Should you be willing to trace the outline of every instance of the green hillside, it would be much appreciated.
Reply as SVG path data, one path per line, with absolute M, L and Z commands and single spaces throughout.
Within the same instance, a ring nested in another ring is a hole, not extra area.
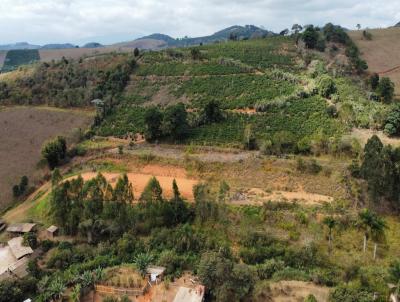
M 330 77 L 323 60 L 315 53 L 306 58 L 298 53 L 294 39 L 289 37 L 270 37 L 272 38 L 222 43 L 193 48 L 173 49 L 157 52 L 146 52 L 139 60 L 129 83 L 121 96 L 121 102 L 97 129 L 98 134 L 122 136 L 132 133 L 145 132 L 144 114 L 148 106 L 155 105 L 163 107 L 182 101 L 190 109 L 188 120 L 193 121 L 184 142 L 199 144 L 241 146 L 246 128 L 251 127 L 259 146 L 265 143 L 286 145 L 289 152 L 297 151 L 299 142 L 308 145 L 318 137 L 334 137 L 338 140 L 342 133 L 354 126 L 368 127 L 383 123 L 379 119 L 386 106 L 369 101 L 360 84 L 344 76 Z M 217 123 L 200 125 L 195 121 L 203 107 L 211 100 L 216 102 L 224 112 L 225 119 Z M 332 80 L 335 86 L 335 93 L 327 98 L 320 95 L 318 91 L 318 82 L 325 77 Z M 334 114 L 330 110 L 339 112 Z
M 101 135 L 122 137 L 131 134 L 146 132 L 145 113 L 149 106 L 156 106 L 163 110 L 168 106 L 183 102 L 187 111 L 188 126 L 180 140 L 186 143 L 242 147 L 246 135 L 255 140 L 253 148 L 268 144 L 272 149 L 287 152 L 302 152 L 310 149 L 321 140 L 333 140 L 339 142 L 341 135 L 353 127 L 373 128 L 384 128 L 387 105 L 369 100 L 363 83 L 355 77 L 349 77 L 349 67 L 342 67 L 330 64 L 327 69 L 326 53 L 336 51 L 333 45 L 321 52 L 296 47 L 296 37 L 278 37 L 219 43 L 190 48 L 169 49 L 156 52 L 145 52 L 136 57 L 132 54 L 110 54 L 77 61 L 71 60 L 37 66 L 29 75 L 21 76 L 23 80 L 3 81 L 0 86 L 0 103 L 11 104 L 45 104 L 63 107 L 76 106 L 90 106 L 93 99 L 99 98 L 104 100 L 106 109 L 97 120 L 94 132 Z M 222 112 L 223 119 L 202 124 L 200 115 L 205 106 L 212 101 Z M 331 85 L 332 91 L 324 91 L 324 85 Z

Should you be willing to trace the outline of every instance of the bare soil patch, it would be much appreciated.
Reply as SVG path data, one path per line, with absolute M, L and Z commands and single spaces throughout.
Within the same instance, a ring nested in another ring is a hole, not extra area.
M 282 281 L 271 284 L 272 296 L 272 301 L 277 302 L 303 302 L 306 297 L 311 294 L 315 296 L 316 300 L 319 302 L 327 302 L 329 297 L 329 293 L 330 289 L 328 287 L 318 286 L 314 284 L 309 282 L 295 281 Z
M 166 198 L 170 198 L 173 196 L 172 185 L 173 180 L 175 179 L 177 183 L 180 192 L 183 197 L 193 202 L 193 186 L 197 184 L 198 180 L 190 179 L 183 177 L 167 176 L 163 176 L 164 172 L 168 172 L 161 167 L 157 168 L 154 166 L 149 168 L 149 174 L 141 173 L 127 173 L 128 179 L 132 184 L 134 192 L 135 197 L 136 201 L 140 196 L 151 177 L 155 176 L 159 182 L 163 190 L 163 194 Z M 103 175 L 111 185 L 115 185 L 117 181 L 121 174 L 117 173 L 102 173 Z M 82 174 L 83 179 L 86 181 L 96 177 L 97 173 L 91 172 L 87 172 Z M 160 173 L 152 173 L 157 171 Z
M 235 195 L 231 201 L 232 203 L 240 205 L 246 205 L 250 204 L 257 205 L 261 205 L 265 202 L 271 201 L 272 202 L 298 202 L 304 205 L 312 206 L 316 205 L 320 205 L 324 203 L 331 203 L 334 199 L 330 196 L 312 193 L 305 192 L 304 190 L 296 191 L 265 191 L 261 189 L 257 188 L 252 188 L 241 194 L 235 194 L 241 198 L 235 200 Z
M 15 107 L 3 109 L 0 113 L 0 208 L 9 205 L 12 201 L 12 186 L 18 183 L 22 175 L 28 175 L 31 185 L 35 183 L 42 178 L 44 171 L 36 169 L 36 166 L 41 157 L 41 147 L 45 141 L 58 135 L 70 136 L 72 128 L 85 128 L 91 123 L 91 117 L 86 114 L 79 114 L 73 111 L 50 110 L 46 108 L 34 107 Z

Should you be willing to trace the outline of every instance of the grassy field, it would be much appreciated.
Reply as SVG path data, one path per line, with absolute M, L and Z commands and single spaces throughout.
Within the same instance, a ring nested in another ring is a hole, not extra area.
M 372 35 L 372 40 L 367 40 L 363 38 L 362 31 L 353 31 L 349 33 L 350 36 L 361 50 L 362 56 L 367 62 L 369 67 L 369 71 L 379 73 L 383 76 L 389 76 L 396 85 L 396 94 L 400 96 L 400 28 L 375 29 L 368 30 Z M 399 68 L 390 72 L 385 72 L 398 66 Z
M 44 171 L 38 170 L 36 166 L 41 157 L 40 153 L 42 144 L 47 140 L 58 135 L 69 135 L 74 136 L 72 130 L 78 128 L 86 128 L 90 123 L 92 118 L 89 114 L 66 110 L 57 109 L 21 107 L 15 108 L 7 108 L 0 110 L 0 139 L 1 143 L 0 148 L 0 208 L 3 208 L 12 203 L 12 186 L 18 183 L 20 178 L 24 175 L 28 175 L 31 185 L 42 179 Z

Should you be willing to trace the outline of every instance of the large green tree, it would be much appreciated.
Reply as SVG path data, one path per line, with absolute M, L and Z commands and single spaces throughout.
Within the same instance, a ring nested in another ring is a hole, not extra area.
M 161 129 L 163 118 L 163 113 L 156 107 L 150 107 L 150 108 L 146 110 L 144 117 L 145 131 L 145 137 L 147 141 L 152 142 L 162 137 L 162 127 Z
M 392 101 L 394 94 L 394 84 L 389 78 L 385 77 L 383 77 L 379 82 L 377 89 L 380 96 L 383 100 L 384 102 L 388 103 Z
M 66 155 L 67 147 L 66 141 L 64 137 L 59 136 L 54 140 L 50 141 L 46 143 L 45 144 L 42 149 L 42 154 L 43 158 L 45 158 L 50 168 L 53 169 L 59 164 L 61 160 L 65 159 Z
M 162 126 L 164 135 L 169 136 L 174 140 L 180 140 L 184 139 L 188 132 L 189 128 L 187 117 L 187 113 L 185 107 L 183 103 L 178 103 L 178 104 L 167 107 L 164 113 L 163 124 Z

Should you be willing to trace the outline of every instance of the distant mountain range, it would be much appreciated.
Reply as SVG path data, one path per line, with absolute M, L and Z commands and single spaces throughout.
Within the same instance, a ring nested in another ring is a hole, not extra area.
M 253 25 L 240 26 L 236 25 L 217 32 L 211 35 L 207 36 L 191 38 L 188 37 L 176 39 L 166 35 L 157 33 L 139 38 L 135 40 L 126 42 L 117 43 L 111 46 L 115 47 L 147 49 L 155 50 L 170 47 L 178 47 L 193 46 L 201 44 L 205 44 L 214 43 L 220 41 L 225 41 L 231 38 L 237 39 L 239 40 L 276 35 L 271 31 L 265 30 Z M 30 44 L 26 42 L 22 42 L 18 43 L 5 45 L 0 45 L 0 50 L 29 49 L 66 49 L 77 48 L 78 46 L 69 43 L 61 44 L 48 44 L 43 46 Z M 95 42 L 91 42 L 82 46 L 82 48 L 97 48 L 104 47 L 102 44 Z
M 0 45 L 0 50 L 11 50 L 28 49 L 39 49 L 42 47 L 38 45 L 32 45 L 26 42 L 17 42 L 19 43 L 12 44 Z
M 66 44 L 47 44 L 41 47 L 41 49 L 66 49 L 77 48 L 79 47 L 69 43 L 64 43 Z
M 12 50 L 34 49 L 56 50 L 57 49 L 67 49 L 78 48 L 80 47 L 69 43 L 59 44 L 47 44 L 42 46 L 38 45 L 33 45 L 26 42 L 17 42 L 19 43 L 12 44 L 0 45 L 0 50 L 7 50 L 5 51 Z M 104 46 L 99 43 L 95 42 L 90 42 L 81 47 L 84 48 L 97 48 L 102 47 Z
M 260 28 L 253 25 L 240 26 L 236 25 L 217 32 L 212 35 L 200 37 L 192 38 L 187 37 L 179 39 L 175 39 L 167 35 L 161 34 L 154 34 L 140 38 L 134 41 L 134 42 L 146 40 L 154 40 L 162 42 L 164 47 L 176 47 L 193 46 L 201 44 L 207 44 L 214 43 L 220 41 L 225 41 L 231 38 L 239 40 L 270 36 L 275 35 L 272 31 L 265 30 Z
M 400 27 L 400 22 L 398 23 L 393 27 Z

